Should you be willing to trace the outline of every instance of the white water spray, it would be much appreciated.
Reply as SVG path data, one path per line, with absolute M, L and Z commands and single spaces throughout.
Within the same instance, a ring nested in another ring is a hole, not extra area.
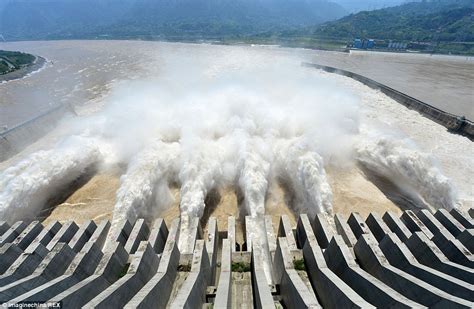
M 242 160 L 240 164 L 240 171 L 239 184 L 244 196 L 244 201 L 247 212 L 250 216 L 255 217 L 263 216 L 265 213 L 265 198 L 268 187 L 268 178 L 270 170 L 270 164 L 263 159 L 261 155 L 255 152 L 247 151 L 243 151 L 242 156 Z
M 48 199 L 62 190 L 68 185 L 82 175 L 87 169 L 101 160 L 101 155 L 99 149 L 95 140 L 74 136 L 67 139 L 50 150 L 36 152 L 26 159 L 14 166 L 5 170 L 0 176 L 0 218 L 12 222 L 18 220 L 35 218 L 46 205 Z
M 357 147 L 357 159 L 367 169 L 390 180 L 406 194 L 410 196 L 415 200 L 421 199 L 435 210 L 437 209 L 444 208 L 449 210 L 459 205 L 457 194 L 450 180 L 445 176 L 442 173 L 435 163 L 432 157 L 414 148 L 411 142 L 405 139 L 392 137 L 388 135 L 372 131 L 365 129 L 361 139 Z
M 157 192 L 158 184 L 162 186 L 168 186 L 168 182 L 162 182 L 163 179 L 169 180 L 176 171 L 180 153 L 180 145 L 177 143 L 166 143 L 161 141 L 157 141 L 141 152 L 132 160 L 125 175 L 121 176 L 121 185 L 117 192 L 116 203 L 114 209 L 111 229 L 109 235 L 116 235 L 118 227 L 127 220 L 134 221 L 139 217 L 160 211 L 153 204 L 156 200 L 155 193 Z
M 181 184 L 181 215 L 203 216 L 205 196 L 216 187 L 238 186 L 243 194 L 246 213 L 259 222 L 250 233 L 250 238 L 264 239 L 266 232 L 264 228 L 265 202 L 269 183 L 275 181 L 272 177 L 284 177 L 296 197 L 294 213 L 307 212 L 311 215 L 318 212 L 332 212 L 331 189 L 327 182 L 325 168 L 334 162 L 353 160 L 352 151 L 357 153 L 355 161 L 401 185 L 406 184 L 427 203 L 436 207 L 452 208 L 457 203 L 453 187 L 429 158 L 410 146 L 393 139 L 378 139 L 363 132 L 359 136 L 360 122 L 372 123 L 375 116 L 360 118 L 359 99 L 340 83 L 340 78 L 300 66 L 301 57 L 249 48 L 172 45 L 160 53 L 153 49 L 152 55 L 159 54 L 160 59 L 155 62 L 147 56 L 146 66 L 150 77 L 143 80 L 117 82 L 101 102 L 105 109 L 90 117 L 79 118 L 72 127 L 75 135 L 86 131 L 98 141 L 99 146 L 86 147 L 83 141 L 32 154 L 17 165 L 4 171 L 0 177 L 0 214 L 4 217 L 14 213 L 15 219 L 37 214 L 39 203 L 56 192 L 60 186 L 77 178 L 88 166 L 100 160 L 127 165 L 127 171 L 122 177 L 115 204 L 112 230 L 125 220 L 134 221 L 139 215 L 151 220 L 160 215 L 165 204 L 160 193 L 168 194 L 170 182 Z M 268 271 L 271 261 L 265 247 L 256 249 L 263 250 Z M 356 92 L 365 93 L 370 90 L 364 86 Z
M 180 197 L 181 195 L 180 208 L 181 215 L 189 215 L 193 217 L 202 217 L 205 206 L 205 199 L 209 191 L 214 188 L 222 177 L 222 172 L 223 160 L 220 151 L 220 147 L 219 142 L 196 139 L 196 141 L 186 146 L 187 150 L 183 155 L 182 166 L 179 175 L 179 179 L 181 183 Z
M 306 213 L 312 218 L 318 213 L 326 212 L 327 213 L 332 213 L 332 192 L 327 180 L 322 157 L 315 151 L 309 149 L 309 145 L 298 139 L 291 141 L 281 141 L 276 148 L 276 163 L 280 177 L 284 179 L 291 184 L 291 188 L 295 196 L 294 206 L 297 213 Z

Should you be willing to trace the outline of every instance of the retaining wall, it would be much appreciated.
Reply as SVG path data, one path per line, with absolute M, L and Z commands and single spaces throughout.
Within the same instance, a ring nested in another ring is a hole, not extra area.
M 44 113 L 36 117 L 17 126 L 0 133 L 0 162 L 9 158 L 52 130 L 64 115 L 69 112 L 69 108 L 65 104 L 51 109 Z
M 474 139 L 474 123 L 464 117 L 448 113 L 428 104 L 378 82 L 359 74 L 344 70 L 328 66 L 310 63 L 302 63 L 303 66 L 308 67 L 312 67 L 323 70 L 327 72 L 338 74 L 352 78 L 370 87 L 378 90 L 410 109 L 418 111 L 422 115 L 435 122 L 444 126 L 451 131 L 465 136 L 472 140 Z

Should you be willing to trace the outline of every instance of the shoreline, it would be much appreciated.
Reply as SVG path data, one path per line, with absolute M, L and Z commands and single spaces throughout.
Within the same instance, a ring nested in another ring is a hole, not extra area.
M 41 69 L 46 65 L 47 61 L 46 59 L 40 56 L 38 56 L 34 55 L 36 59 L 33 63 L 25 67 L 15 71 L 7 73 L 3 75 L 0 75 L 0 84 L 14 80 L 22 79 L 23 78 Z
M 30 40 L 21 40 L 7 41 L 2 43 L 36 42 L 65 41 L 144 41 L 151 42 L 174 43 L 197 44 L 203 44 L 227 46 L 251 46 L 255 45 L 264 46 L 271 46 L 283 48 L 302 49 L 321 51 L 345 53 L 350 53 L 351 51 L 360 52 L 391 53 L 417 55 L 442 56 L 464 58 L 474 58 L 474 54 L 464 54 L 435 52 L 427 52 L 420 50 L 410 50 L 402 51 L 383 49 L 373 49 L 369 50 L 348 48 L 319 48 L 316 46 L 312 46 L 289 44 L 285 44 L 285 42 L 268 42 L 264 41 L 256 42 L 250 42 L 234 40 L 226 41 L 226 39 L 168 39 L 164 38 L 158 39 L 148 39 L 137 37 L 124 37 L 122 38 L 119 37 L 115 38 L 90 38 L 58 39 Z M 0 84 L 2 82 L 0 74 Z

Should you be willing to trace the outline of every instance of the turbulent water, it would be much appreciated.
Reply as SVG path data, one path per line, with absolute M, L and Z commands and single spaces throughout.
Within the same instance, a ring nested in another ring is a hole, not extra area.
M 333 209 L 333 192 L 327 176 L 327 168 L 361 168 L 370 180 L 383 178 L 414 207 L 443 208 L 463 207 L 473 202 L 473 145 L 468 139 L 448 133 L 444 128 L 403 107 L 389 98 L 350 79 L 301 66 L 301 61 L 318 60 L 311 52 L 259 47 L 242 47 L 130 42 L 94 42 L 82 51 L 86 60 L 65 65 L 66 56 L 74 42 L 64 43 L 59 42 L 49 46 L 49 59 L 56 57 L 61 60 L 17 85 L 20 90 L 30 78 L 37 84 L 41 76 L 73 68 L 81 77 L 81 87 L 95 79 L 96 84 L 77 91 L 93 96 L 93 100 L 80 100 L 81 96 L 70 94 L 80 106 L 82 116 L 66 119 L 53 134 L 54 138 L 39 143 L 10 160 L 0 175 L 0 219 L 12 221 L 37 215 L 45 203 L 66 183 L 70 183 L 92 166 L 106 170 L 112 166 L 124 166 L 114 206 L 112 234 L 124 221 L 143 216 L 151 220 L 169 207 L 170 190 L 177 185 L 180 189 L 180 211 L 183 216 L 202 216 L 206 206 L 206 197 L 215 188 L 233 188 L 243 197 L 242 210 L 257 221 L 250 237 L 266 237 L 261 223 L 266 212 L 265 203 L 271 182 L 279 182 L 291 195 L 289 206 L 295 213 L 331 213 Z M 0 91 L 16 92 L 14 81 L 0 86 Z M 25 104 L 19 104 L 19 112 L 25 109 Z M 93 95 L 97 87 L 104 90 Z M 141 47 L 133 50 L 134 43 Z M 95 54 L 101 57 L 90 60 Z

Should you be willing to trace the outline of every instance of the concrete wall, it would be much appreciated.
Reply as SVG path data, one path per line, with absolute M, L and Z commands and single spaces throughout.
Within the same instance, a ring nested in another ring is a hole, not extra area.
M 400 215 L 388 212 L 384 215 L 372 214 L 365 218 L 355 212 L 346 220 L 340 215 L 321 215 L 311 219 L 301 214 L 295 228 L 285 215 L 280 220 L 277 239 L 273 234 L 275 229 L 270 222 L 266 222 L 267 239 L 254 238 L 248 251 L 235 250 L 235 226 L 230 225 L 231 233 L 224 233 L 218 238 L 216 218 L 210 218 L 206 234 L 202 235 L 198 219 L 190 230 L 178 219 L 174 219 L 169 229 L 161 218 L 151 224 L 141 219 L 123 224 L 118 235 L 107 235 L 111 224 L 107 221 L 97 222 L 86 221 L 80 226 L 73 222 L 52 222 L 46 227 L 36 221 L 30 223 L 18 222 L 11 226 L 0 224 L 0 303 L 20 304 L 26 301 L 61 301 L 65 308 L 165 308 L 195 308 L 212 304 L 217 308 L 358 308 L 393 307 L 474 308 L 473 238 L 472 219 L 468 213 L 441 210 L 433 214 L 425 210 L 407 211 Z M 189 235 L 184 248 L 193 250 L 190 256 L 178 251 L 178 241 Z M 265 273 L 266 262 L 270 263 L 272 281 Z M 267 247 L 271 253 L 270 262 L 262 256 Z M 110 238 L 108 246 L 104 248 L 105 235 Z M 241 262 L 248 268 L 233 268 Z M 188 229 L 192 234 L 180 233 Z
M 466 119 L 463 119 L 459 116 L 448 113 L 419 100 L 398 91 L 385 85 L 363 76 L 352 72 L 332 67 L 309 63 L 303 63 L 303 66 L 312 67 L 323 70 L 327 72 L 339 74 L 345 76 L 350 77 L 374 89 L 379 90 L 388 96 L 410 109 L 418 111 L 419 113 L 433 121 L 444 126 L 449 130 L 467 137 L 472 141 L 474 138 L 474 123 Z
M 28 121 L 6 131 L 0 133 L 0 162 L 5 160 L 17 153 L 32 143 L 52 130 L 56 126 L 59 121 L 69 110 L 66 105 L 61 105 L 50 110 Z

